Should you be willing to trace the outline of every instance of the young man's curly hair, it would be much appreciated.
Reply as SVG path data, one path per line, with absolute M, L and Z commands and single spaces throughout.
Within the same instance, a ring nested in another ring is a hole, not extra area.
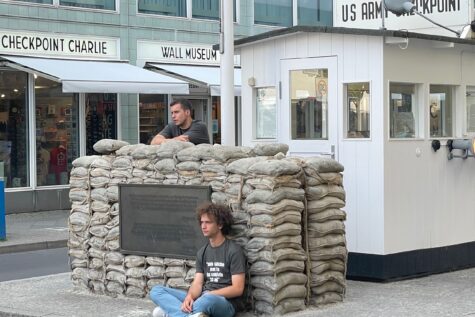
M 231 226 L 233 225 L 234 221 L 232 214 L 229 208 L 223 205 L 215 204 L 210 202 L 206 202 L 199 205 L 196 210 L 197 219 L 199 224 L 201 224 L 201 215 L 206 214 L 212 218 L 217 222 L 218 226 L 222 226 L 221 231 L 223 235 L 228 235 L 231 231 Z

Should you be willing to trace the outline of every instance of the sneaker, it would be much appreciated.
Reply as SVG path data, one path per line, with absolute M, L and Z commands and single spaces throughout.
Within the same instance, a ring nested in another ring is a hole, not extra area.
M 159 307 L 157 307 L 153 310 L 152 317 L 166 317 L 166 315 L 164 311 Z
M 189 317 L 208 317 L 208 315 L 202 312 L 197 312 L 199 313 L 195 313 L 193 314 L 187 316 Z

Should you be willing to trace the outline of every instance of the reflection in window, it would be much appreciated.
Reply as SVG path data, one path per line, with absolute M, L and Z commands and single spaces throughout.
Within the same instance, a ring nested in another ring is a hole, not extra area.
M 28 78 L 26 73 L 3 68 L 0 71 L 0 85 L 1 89 L 0 94 L 0 176 L 4 179 L 6 188 L 29 186 L 28 151 L 27 145 L 28 140 L 27 84 Z
M 211 127 L 212 141 L 214 144 L 219 143 L 220 145 L 221 141 L 221 131 L 220 127 L 221 109 L 221 97 L 219 96 L 212 96 L 212 103 L 211 120 L 212 118 Z
M 475 87 L 471 86 L 473 87 L 467 87 L 466 99 L 467 123 L 467 132 L 471 133 L 475 133 Z
M 60 5 L 67 6 L 77 7 L 88 8 L 97 9 L 112 10 L 116 10 L 115 4 L 116 0 L 60 0 Z
M 139 130 L 140 136 L 140 143 L 149 144 L 153 137 L 165 127 L 168 122 L 167 102 L 168 103 L 167 95 L 141 94 L 139 97 L 139 118 L 140 126 Z
M 274 139 L 277 137 L 276 128 L 276 89 L 273 87 L 266 88 L 258 88 L 256 91 L 257 94 L 256 99 L 256 139 Z
M 68 172 L 71 168 L 71 162 L 79 156 L 79 145 L 78 94 L 70 94 L 62 92 L 61 84 L 44 78 L 38 77 L 35 81 L 36 125 L 37 169 L 37 183 L 39 186 L 56 185 L 65 185 L 69 183 Z
M 346 98 L 347 106 L 346 104 L 347 118 L 347 138 L 370 138 L 370 91 L 368 82 L 364 82 L 362 83 L 353 83 L 345 85 L 346 91 Z
M 416 126 L 417 118 L 416 91 L 416 87 L 414 84 L 390 83 L 390 138 L 412 138 L 416 137 Z
M 327 121 L 328 115 L 328 69 L 309 69 L 307 70 L 294 70 L 290 71 L 291 103 L 291 131 L 292 139 L 328 139 L 328 133 Z
M 276 26 L 281 26 L 288 27 L 292 26 L 292 0 L 254 0 L 254 24 L 262 24 Z
M 429 108 L 430 120 L 430 137 L 448 137 L 452 136 L 452 115 L 453 91 L 453 87 L 444 85 L 430 85 L 430 104 Z
M 93 150 L 93 145 L 98 141 L 102 139 L 117 139 L 117 94 L 86 94 L 86 155 L 98 154 Z
M 44 4 L 53 4 L 53 0 L 14 0 L 12 1 L 25 2 L 33 3 Z
M 138 0 L 138 12 L 143 13 L 163 15 L 181 17 L 186 17 L 186 0 Z
M 298 10 L 298 25 L 317 26 L 333 26 L 332 18 L 333 20 L 333 5 L 331 0 L 297 0 Z
M 219 20 L 220 10 L 220 3 L 219 5 L 220 0 L 193 0 L 192 3 L 192 17 L 195 18 Z

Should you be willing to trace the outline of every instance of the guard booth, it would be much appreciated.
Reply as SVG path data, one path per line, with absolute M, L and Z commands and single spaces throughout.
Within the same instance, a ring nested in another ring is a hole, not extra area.
M 235 41 L 236 52 L 241 55 L 242 77 L 242 110 L 248 120 L 242 121 L 242 143 L 249 146 L 265 142 L 280 142 L 289 144 L 289 155 L 330 155 L 345 166 L 344 179 L 347 203 L 346 235 L 349 250 L 348 277 L 356 279 L 389 280 L 475 266 L 475 157 L 448 159 L 452 139 L 472 139 L 475 132 L 475 41 L 397 31 L 307 27 L 296 26 Z

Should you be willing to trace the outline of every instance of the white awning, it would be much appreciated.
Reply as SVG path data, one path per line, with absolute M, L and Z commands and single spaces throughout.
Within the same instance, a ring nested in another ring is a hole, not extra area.
M 220 67 L 185 65 L 176 65 L 153 63 L 146 63 L 146 67 L 154 69 L 156 72 L 174 77 L 199 86 L 206 86 L 210 88 L 210 92 L 212 96 L 220 96 Z M 241 96 L 241 69 L 235 67 L 234 72 L 234 84 L 235 82 L 234 90 L 235 96 Z
M 36 74 L 43 77 L 62 83 L 62 90 L 66 93 L 124 93 L 165 94 L 189 94 L 189 84 L 181 80 L 146 70 L 123 61 L 98 61 L 76 60 L 43 58 L 12 56 L 1 56 L 9 67 Z

